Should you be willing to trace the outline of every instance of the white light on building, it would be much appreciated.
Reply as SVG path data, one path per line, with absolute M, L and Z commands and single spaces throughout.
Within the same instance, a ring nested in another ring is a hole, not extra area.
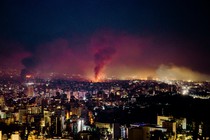
M 84 124 L 84 119 L 78 119 L 77 124 L 77 132 L 83 131 L 84 129 L 83 130 Z
M 183 86 L 181 91 L 182 95 L 188 95 L 189 91 L 189 87 Z

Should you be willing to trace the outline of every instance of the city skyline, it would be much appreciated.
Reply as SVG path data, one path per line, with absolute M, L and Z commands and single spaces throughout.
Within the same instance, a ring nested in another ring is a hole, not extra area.
M 207 1 L 176 1 L 172 2 L 164 1 L 159 2 L 153 1 L 96 1 L 70 1 L 64 0 L 47 2 L 39 1 L 2 1 L 0 8 L 0 16 L 1 20 L 0 27 L 0 61 L 1 67 L 5 66 L 10 68 L 23 69 L 36 73 L 49 73 L 53 72 L 73 74 L 80 74 L 91 79 L 96 79 L 106 77 L 115 77 L 120 79 L 129 77 L 138 78 L 145 78 L 150 77 L 162 79 L 187 80 L 210 80 L 210 63 L 208 56 L 210 45 L 209 10 Z

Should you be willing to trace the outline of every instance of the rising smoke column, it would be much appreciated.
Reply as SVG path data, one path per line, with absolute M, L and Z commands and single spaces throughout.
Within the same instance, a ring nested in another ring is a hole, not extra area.
M 111 60 L 116 51 L 115 48 L 107 47 L 103 47 L 105 48 L 99 48 L 94 55 L 95 65 L 94 71 L 95 73 L 95 79 L 96 81 L 99 80 L 100 77 L 99 76 L 103 69 Z

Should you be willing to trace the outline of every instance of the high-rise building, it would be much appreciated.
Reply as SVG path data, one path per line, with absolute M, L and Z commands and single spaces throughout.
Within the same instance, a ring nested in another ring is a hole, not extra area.
M 51 116 L 51 135 L 54 136 L 61 136 L 61 120 L 59 115 L 53 115 L 55 116 Z
M 28 85 L 27 88 L 26 94 L 29 98 L 30 97 L 34 96 L 34 89 L 33 85 Z

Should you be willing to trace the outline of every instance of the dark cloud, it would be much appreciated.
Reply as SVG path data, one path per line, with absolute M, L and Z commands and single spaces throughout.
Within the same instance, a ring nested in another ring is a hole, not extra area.
M 32 69 L 37 68 L 35 67 L 39 64 L 38 59 L 37 61 L 35 57 L 26 57 L 28 58 L 24 58 L 22 61 L 22 64 L 28 69 Z
M 0 38 L 0 66 L 3 67 L 10 67 L 14 69 L 16 68 L 19 69 L 23 67 L 24 66 L 20 63 L 22 59 L 28 56 L 30 56 L 30 53 L 24 50 L 24 46 L 22 44 L 15 42 L 8 41 L 6 40 L 1 40 Z

